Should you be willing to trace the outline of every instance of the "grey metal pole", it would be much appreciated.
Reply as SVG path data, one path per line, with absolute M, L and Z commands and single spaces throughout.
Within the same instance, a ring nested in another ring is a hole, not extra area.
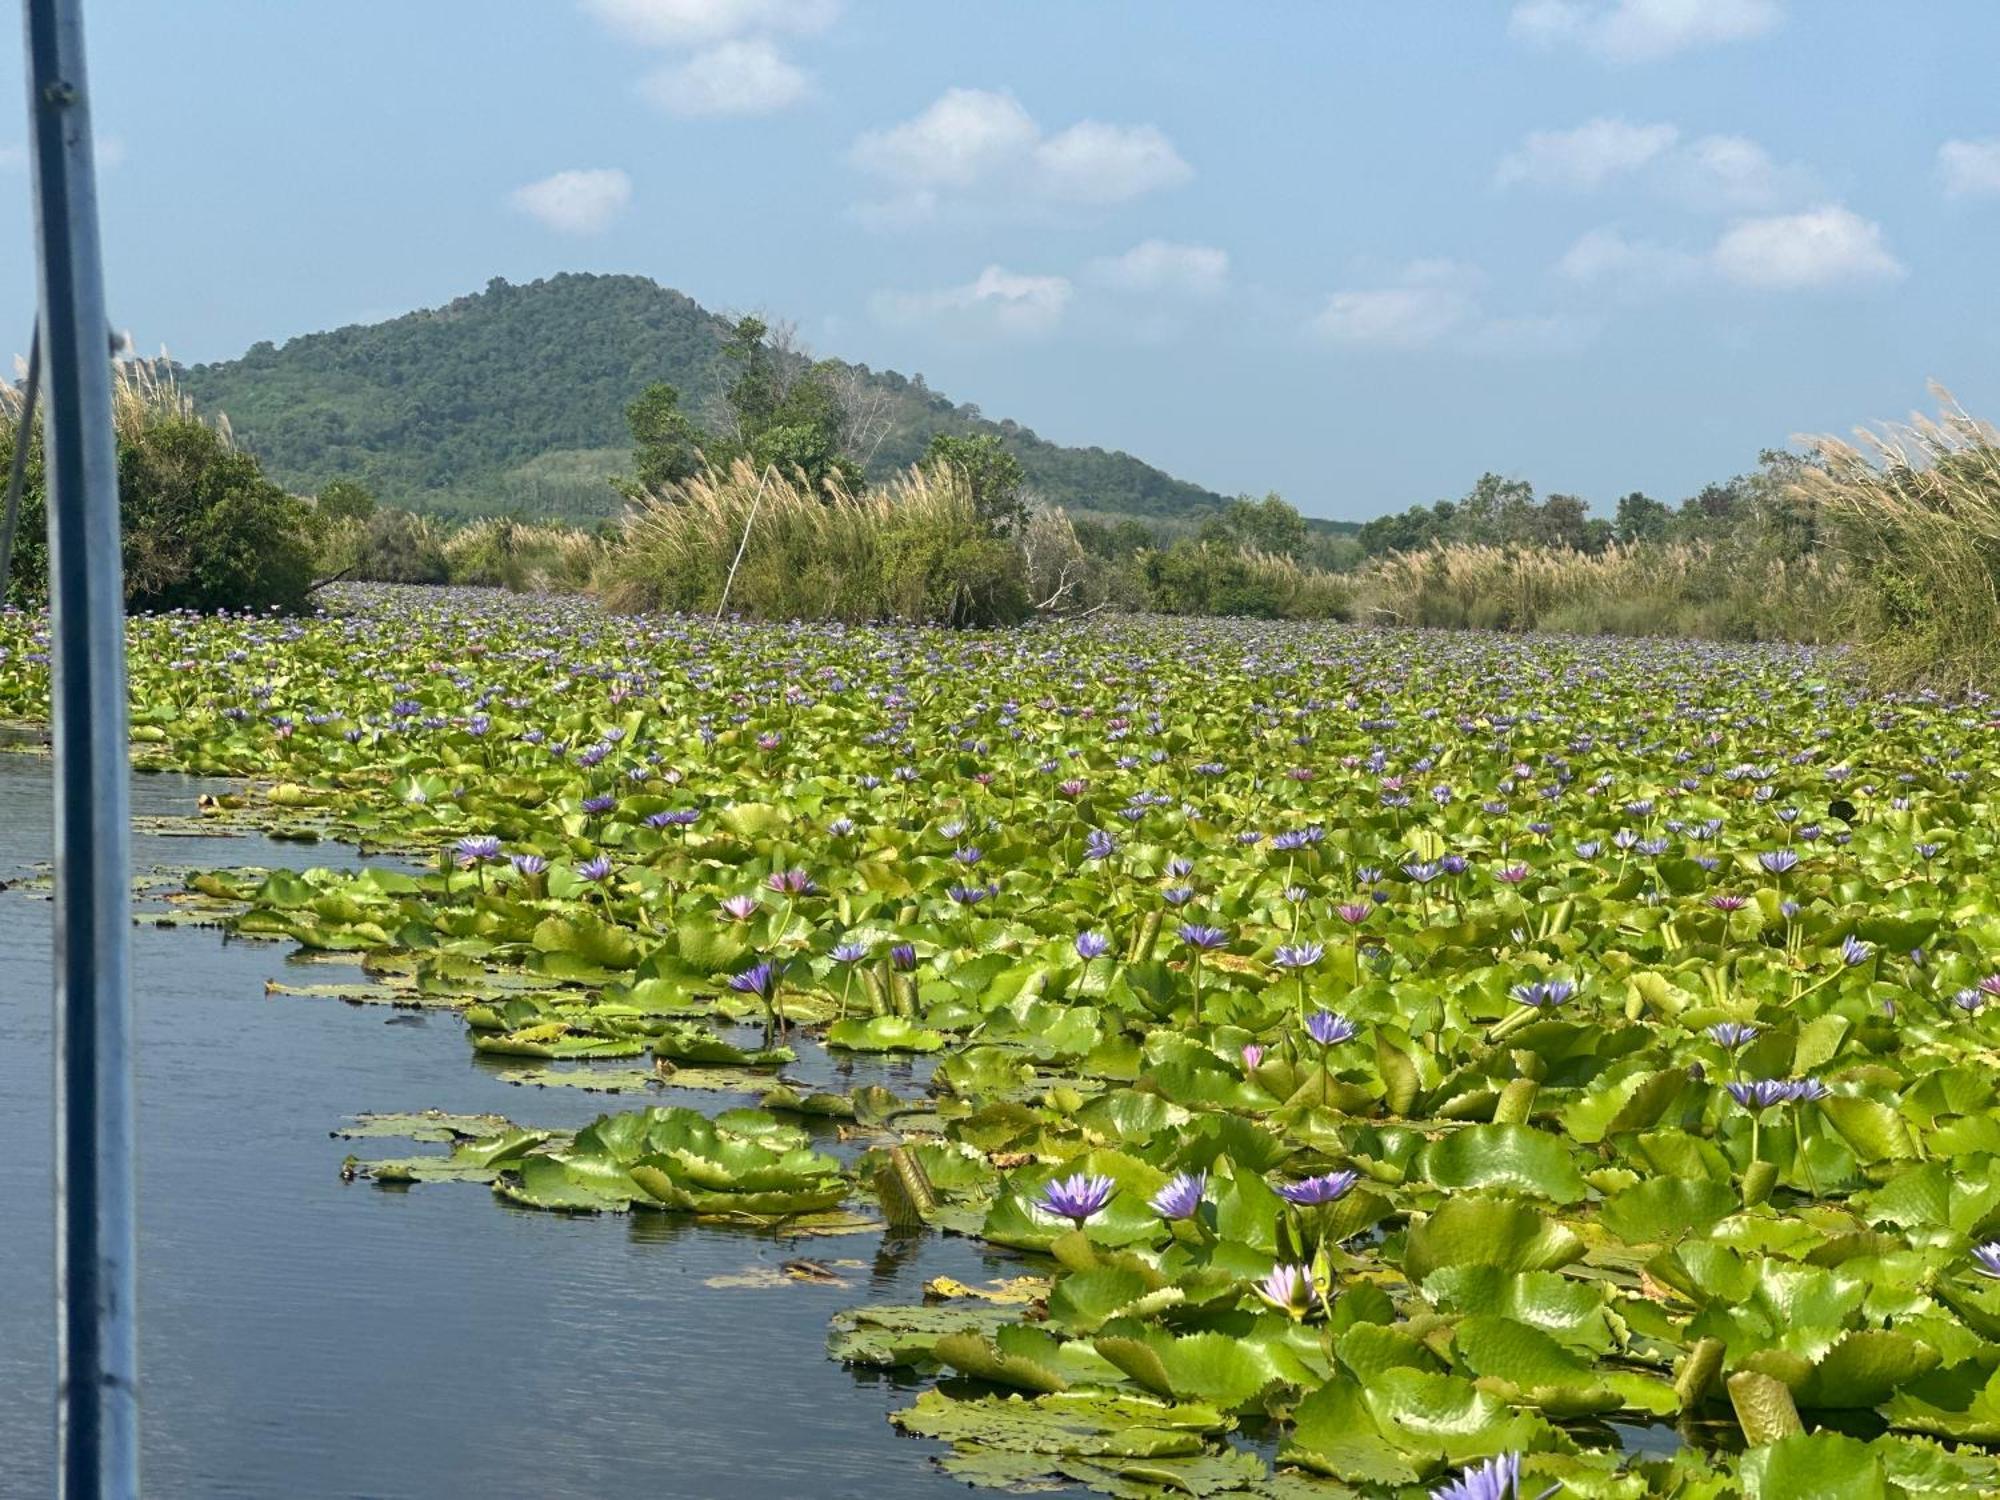
M 130 1062 L 128 752 L 122 572 L 108 321 L 104 302 L 80 0 L 24 0 L 31 151 L 40 273 L 41 351 L 45 362 L 54 759 L 56 1148 L 58 1345 L 57 1454 L 59 1495 L 78 1500 L 138 1495 L 138 1429 L 135 1270 L 134 1127 Z

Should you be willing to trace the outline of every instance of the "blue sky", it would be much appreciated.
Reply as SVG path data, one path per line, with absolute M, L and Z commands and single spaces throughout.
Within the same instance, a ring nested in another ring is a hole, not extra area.
M 2000 411 L 2000 98 L 1991 83 L 2000 12 L 1989 0 L 1936 0 L 1916 10 L 1838 0 L 1264 0 L 341 0 L 88 0 L 112 311 L 140 349 L 195 360 L 230 357 L 253 341 L 388 316 L 483 286 L 571 270 L 641 272 L 719 309 L 789 318 L 812 349 L 899 370 L 1061 441 L 1115 445 L 1225 492 L 1279 490 L 1313 514 L 1359 518 L 1461 492 L 1486 468 L 1610 504 L 1632 487 L 1675 500 L 1796 435 L 1904 415 L 1938 378 L 1977 412 Z M 18 131 L 0 131 L 0 266 L 24 343 L 33 284 Z M 7 49 L 4 80 L 20 117 L 19 53 Z

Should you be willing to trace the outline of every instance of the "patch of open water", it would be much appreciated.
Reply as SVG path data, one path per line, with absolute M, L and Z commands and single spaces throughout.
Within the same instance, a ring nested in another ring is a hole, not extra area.
M 973 1282 L 1019 1270 L 966 1241 L 929 1236 L 903 1244 L 863 1235 L 795 1244 L 648 1215 L 578 1219 L 508 1207 L 479 1186 L 444 1183 L 401 1190 L 339 1180 L 342 1158 L 402 1143 L 336 1141 L 328 1132 L 354 1113 L 438 1108 L 569 1128 L 640 1099 L 511 1086 L 475 1059 L 457 1018 L 265 994 L 266 981 L 324 977 L 288 964 L 285 947 L 142 925 L 133 930 L 140 1149 L 143 1476 L 151 1494 L 293 1500 L 644 1496 L 904 1500 L 967 1493 L 924 1461 L 934 1446 L 896 1437 L 883 1417 L 902 1397 L 825 1359 L 826 1319 L 859 1301 L 919 1301 L 923 1279 L 945 1273 Z M 0 1491 L 24 1496 L 52 1492 L 53 1328 L 49 903 L 38 893 L 0 891 L 0 1201 L 8 1205 L 0 1320 Z M 338 845 L 143 835 L 134 839 L 134 871 L 165 865 L 354 866 L 365 862 Z M 49 761 L 0 754 L 0 881 L 49 858 Z M 714 1290 L 704 1282 L 800 1256 L 862 1262 L 841 1272 L 848 1284 Z M 134 816 L 187 814 L 215 782 L 142 774 L 133 781 Z M 863 1075 L 910 1095 L 922 1081 L 905 1063 Z M 674 1095 L 701 1108 L 749 1102 L 737 1097 Z

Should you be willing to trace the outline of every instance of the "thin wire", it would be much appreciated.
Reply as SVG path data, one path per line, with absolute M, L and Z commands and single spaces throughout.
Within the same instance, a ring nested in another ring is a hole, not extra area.
M 0 604 L 4 602 L 11 576 L 11 559 L 17 528 L 39 391 L 41 357 L 39 319 L 32 337 L 23 397 L 22 413 L 16 434 L 9 482 L 5 504 L 4 522 L 0 522 Z

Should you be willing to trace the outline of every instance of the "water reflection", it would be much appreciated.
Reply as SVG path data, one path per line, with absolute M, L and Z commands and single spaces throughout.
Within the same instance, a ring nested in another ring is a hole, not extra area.
M 793 1244 L 647 1214 L 581 1220 L 509 1207 L 478 1187 L 439 1183 L 402 1191 L 340 1180 L 340 1161 L 354 1147 L 328 1133 L 351 1113 L 439 1108 L 572 1127 L 637 1101 L 562 1088 L 519 1089 L 474 1057 L 456 1020 L 265 994 L 265 981 L 299 977 L 280 945 L 219 942 L 214 932 L 139 927 L 133 932 L 140 1105 L 142 1364 L 146 1485 L 156 1495 L 302 1500 L 617 1495 L 895 1500 L 966 1493 L 924 1462 L 931 1446 L 897 1438 L 884 1420 L 894 1382 L 849 1375 L 823 1357 L 826 1321 L 838 1308 L 875 1297 L 917 1300 L 924 1278 L 1007 1275 L 1008 1264 L 961 1240 L 848 1237 Z M 49 904 L 30 890 L 0 895 L 0 1201 L 18 1205 L 5 1244 L 9 1294 L 0 1300 L 0 1441 L 7 1494 L 49 1493 L 53 1306 L 49 1152 Z M 0 753 L 0 877 L 48 858 L 48 762 Z M 163 837 L 135 838 L 135 865 L 353 865 L 351 850 L 248 839 Z M 215 784 L 178 776 L 134 777 L 135 815 L 184 814 Z M 709 1279 L 772 1271 L 799 1255 L 837 1263 L 844 1287 L 768 1277 L 774 1285 L 710 1288 Z M 876 1074 L 905 1096 L 922 1090 L 928 1064 L 888 1063 Z M 832 1083 L 844 1066 L 815 1055 L 799 1071 Z

